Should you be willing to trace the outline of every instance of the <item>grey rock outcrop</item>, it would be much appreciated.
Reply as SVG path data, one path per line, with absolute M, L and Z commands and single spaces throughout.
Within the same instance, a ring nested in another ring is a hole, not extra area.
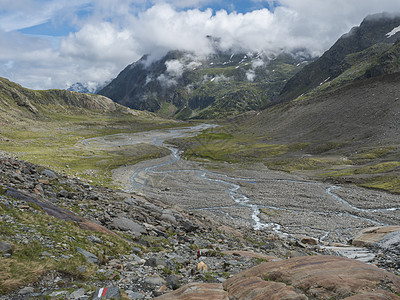
M 146 234 L 147 232 L 146 228 L 143 226 L 137 223 L 132 220 L 125 217 L 120 217 L 113 219 L 113 220 L 111 224 L 112 227 L 118 230 L 125 231 L 130 231 L 136 235 Z

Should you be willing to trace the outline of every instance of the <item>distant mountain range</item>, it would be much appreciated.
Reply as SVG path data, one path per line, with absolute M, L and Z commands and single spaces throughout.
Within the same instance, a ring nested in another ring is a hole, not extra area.
M 149 61 L 149 56 L 144 56 L 138 61 L 126 67 L 118 76 L 97 93 L 110 98 L 116 102 L 134 109 L 156 112 L 164 116 L 181 119 L 196 118 L 217 118 L 234 115 L 251 110 L 261 110 L 271 105 L 292 100 L 302 95 L 310 93 L 314 95 L 357 79 L 393 73 L 400 70 L 398 62 L 400 43 L 395 43 L 400 36 L 400 15 L 383 13 L 366 17 L 360 25 L 341 37 L 335 44 L 318 59 L 311 57 L 304 49 L 291 53 L 283 53 L 275 55 L 267 55 L 263 53 L 246 53 L 235 51 L 221 51 L 217 39 L 209 37 L 215 49 L 215 53 L 206 57 L 200 57 L 188 52 L 172 51 L 159 60 Z
M 98 92 L 102 95 L 107 96 L 118 103 L 135 109 L 156 112 L 164 116 L 185 119 L 193 117 L 202 118 L 216 118 L 229 115 L 233 115 L 250 110 L 260 110 L 269 105 L 277 97 L 285 82 L 311 60 L 311 56 L 302 50 L 292 53 L 284 53 L 277 55 L 267 55 L 263 53 L 249 53 L 230 51 L 223 51 L 219 49 L 217 40 L 210 37 L 210 42 L 214 43 L 215 53 L 204 57 L 197 56 L 192 53 L 180 51 L 171 51 L 161 59 L 154 61 L 149 61 L 149 56 L 144 56 L 138 61 L 128 66 L 109 84 Z
M 95 94 L 105 86 L 108 82 L 102 83 L 104 84 L 93 82 L 88 82 L 84 83 L 78 82 L 73 84 L 67 88 L 68 91 L 72 91 L 82 93 L 88 93 Z

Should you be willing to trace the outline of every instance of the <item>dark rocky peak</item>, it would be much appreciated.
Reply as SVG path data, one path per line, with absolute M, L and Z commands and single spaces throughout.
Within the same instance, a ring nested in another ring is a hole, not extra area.
M 337 77 L 351 66 L 344 61 L 347 55 L 360 52 L 378 44 L 393 44 L 400 36 L 400 14 L 381 13 L 366 17 L 359 26 L 352 28 L 349 32 L 345 34 L 328 50 L 317 60 L 304 68 L 289 80 L 283 89 L 279 98 L 279 102 L 288 101 L 294 99 L 302 94 L 310 91 L 324 82 L 330 81 Z

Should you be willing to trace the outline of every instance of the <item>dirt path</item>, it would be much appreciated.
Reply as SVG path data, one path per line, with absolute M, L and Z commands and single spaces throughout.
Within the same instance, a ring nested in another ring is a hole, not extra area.
M 150 160 L 131 166 L 125 166 L 113 171 L 115 181 L 120 182 L 125 189 L 145 196 L 150 199 L 160 200 L 171 205 L 178 205 L 182 208 L 215 217 L 234 227 L 253 227 L 254 229 L 275 231 L 284 234 L 296 234 L 312 236 L 322 241 L 333 242 L 346 242 L 353 237 L 356 232 L 363 228 L 378 225 L 400 224 L 400 197 L 386 193 L 364 189 L 353 186 L 337 186 L 309 180 L 291 174 L 269 170 L 264 165 L 247 165 L 216 163 L 198 163 L 181 159 L 177 149 L 170 147 L 171 155 L 160 159 Z M 159 130 L 136 134 L 109 136 L 105 138 L 89 140 L 87 144 L 107 147 L 147 142 L 159 146 L 167 139 L 179 136 L 193 135 L 204 127 L 190 129 Z

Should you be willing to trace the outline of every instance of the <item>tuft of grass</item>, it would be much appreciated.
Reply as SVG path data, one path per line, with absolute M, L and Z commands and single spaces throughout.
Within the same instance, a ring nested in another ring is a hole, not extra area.
M 252 262 L 257 265 L 265 262 L 269 262 L 269 260 L 261 258 L 252 258 Z

